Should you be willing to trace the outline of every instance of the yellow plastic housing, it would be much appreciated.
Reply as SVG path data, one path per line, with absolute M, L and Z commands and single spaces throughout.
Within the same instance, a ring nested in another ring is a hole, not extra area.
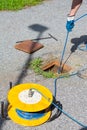
M 28 112 L 36 112 L 41 111 L 49 107 L 51 104 L 53 100 L 53 98 L 52 94 L 49 89 L 39 84 L 29 83 L 25 83 L 27 84 L 22 84 L 14 86 L 8 93 L 8 100 L 11 106 L 12 104 L 13 108 L 18 108 L 16 109 L 22 110 Z M 38 91 L 42 96 L 41 100 L 37 103 L 35 104 L 26 104 L 20 101 L 19 96 L 18 98 L 19 93 L 23 91 L 23 90 L 27 90 L 25 89 L 34 89 Z

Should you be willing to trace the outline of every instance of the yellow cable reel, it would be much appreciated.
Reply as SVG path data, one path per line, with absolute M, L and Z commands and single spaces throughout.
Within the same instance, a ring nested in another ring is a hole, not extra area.
M 8 107 L 8 114 L 11 119 L 15 122 L 21 125 L 28 126 L 36 126 L 42 124 L 48 120 L 50 118 L 51 114 L 50 106 L 53 100 L 53 98 L 52 94 L 49 89 L 39 84 L 29 83 L 25 83 L 27 84 L 22 84 L 14 86 L 8 93 L 8 100 L 10 104 Z

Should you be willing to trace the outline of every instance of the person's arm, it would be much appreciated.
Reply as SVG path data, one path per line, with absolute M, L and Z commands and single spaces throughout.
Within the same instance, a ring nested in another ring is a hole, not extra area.
M 71 9 L 69 15 L 67 16 L 75 16 L 78 10 L 81 5 L 83 0 L 73 0 L 72 3 Z
M 71 9 L 69 15 L 68 13 L 67 19 L 66 28 L 68 32 L 71 32 L 74 27 L 74 17 L 76 14 L 78 10 L 81 5 L 83 0 L 73 0 L 72 3 Z

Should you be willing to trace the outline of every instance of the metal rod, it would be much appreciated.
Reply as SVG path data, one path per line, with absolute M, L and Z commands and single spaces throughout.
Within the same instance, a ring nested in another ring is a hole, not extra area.
M 67 43 L 69 34 L 68 30 L 67 33 L 64 45 L 62 52 L 61 58 L 60 61 L 60 65 L 58 69 L 58 73 L 61 73 L 63 68 L 62 69 L 62 64 L 64 56 Z
M 12 87 L 12 82 L 10 82 L 9 84 L 10 86 L 10 90 Z
M 34 92 L 33 93 L 32 89 L 29 89 L 29 91 L 28 96 L 31 97 L 33 96 Z
M 52 35 L 48 33 L 50 36 L 52 38 L 57 41 L 59 40 L 53 36 Z
M 5 118 L 4 111 L 4 102 L 2 100 L 1 105 L 1 118 Z

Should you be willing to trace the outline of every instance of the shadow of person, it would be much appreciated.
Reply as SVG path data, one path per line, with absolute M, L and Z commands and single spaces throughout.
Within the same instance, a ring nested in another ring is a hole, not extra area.
M 48 29 L 47 27 L 39 24 L 34 24 L 27 27 L 31 29 L 32 29 L 32 30 L 37 32 L 42 33 Z
M 81 36 L 79 37 L 81 38 L 75 38 L 71 39 L 71 43 L 73 43 L 73 44 L 70 50 L 71 50 L 70 54 L 69 55 L 65 61 L 62 66 L 62 70 L 65 64 L 68 60 L 72 54 L 72 53 L 76 51 L 79 45 L 83 44 L 87 46 L 87 35 L 83 35 Z
M 36 42 L 40 42 L 39 41 L 43 33 L 47 30 L 48 30 L 48 27 L 47 27 L 43 25 L 37 24 L 33 24 L 27 27 L 32 30 L 37 32 L 37 37 L 34 43 L 30 49 L 31 49 L 31 52 L 35 46 L 35 44 Z M 17 78 L 17 82 L 16 80 L 15 84 L 16 85 L 20 84 L 27 74 L 27 71 L 29 67 L 29 64 L 32 59 L 33 54 L 30 54 L 28 58 L 26 60 L 24 64 L 21 72 Z
M 26 77 L 28 69 L 29 69 L 29 64 L 32 59 L 32 55 L 34 54 L 30 54 L 26 60 L 25 61 L 25 62 L 22 67 L 21 71 L 16 80 L 14 84 L 14 86 L 19 84 L 22 83 L 23 79 Z M 27 27 L 32 30 L 37 32 L 37 35 L 38 33 L 36 40 L 37 38 L 36 42 L 40 42 L 39 41 L 42 35 L 48 28 L 48 27 L 38 24 L 33 24 L 30 26 Z M 1 114 L 0 116 L 0 130 L 2 129 L 2 127 L 3 123 L 7 120 L 5 119 L 7 118 L 1 119 Z M 8 102 L 7 104 L 6 102 L 5 107 L 6 108 L 4 108 L 7 114 Z M 32 50 L 35 45 L 34 43 L 31 49 Z M 7 116 L 8 116 L 9 115 L 7 115 Z M 9 118 L 8 117 L 8 119 L 9 119 Z
M 71 43 L 73 43 L 73 46 L 71 48 L 71 53 L 75 52 L 77 49 L 79 45 L 83 44 L 87 44 L 87 35 L 84 35 L 80 36 L 80 38 L 75 38 L 71 39 Z

